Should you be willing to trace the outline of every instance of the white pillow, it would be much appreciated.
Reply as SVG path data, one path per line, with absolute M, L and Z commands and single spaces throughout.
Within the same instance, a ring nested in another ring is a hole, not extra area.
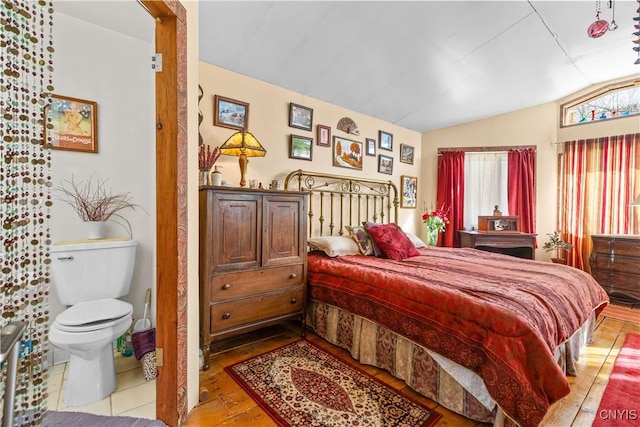
M 332 257 L 348 255 L 354 255 L 361 254 L 360 250 L 356 242 L 351 237 L 339 236 L 325 236 L 321 237 L 316 237 L 308 239 L 307 245 L 313 250 L 320 250 L 325 252 L 328 256 Z
M 405 232 L 405 233 L 409 238 L 415 246 L 416 248 L 427 247 L 426 243 L 421 240 L 420 238 L 413 234 L 409 232 Z

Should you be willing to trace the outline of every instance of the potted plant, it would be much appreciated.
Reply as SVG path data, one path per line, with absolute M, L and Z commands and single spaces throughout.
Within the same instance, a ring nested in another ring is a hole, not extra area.
M 130 239 L 132 235 L 132 230 L 129 221 L 118 213 L 125 209 L 134 209 L 140 206 L 132 202 L 130 193 L 124 193 L 114 194 L 106 185 L 107 180 L 99 179 L 94 180 L 93 175 L 86 181 L 77 183 L 72 176 L 71 180 L 63 180 L 55 189 L 62 195 L 56 199 L 64 202 L 71 206 L 82 220 L 88 224 L 89 229 L 88 238 L 93 239 L 104 238 L 104 224 L 110 220 L 124 227 L 128 232 Z
M 565 251 L 567 252 L 574 248 L 573 244 L 564 241 L 558 231 L 554 231 L 553 233 L 547 233 L 547 236 L 549 236 L 549 240 L 543 244 L 543 248 L 546 252 L 555 251 L 555 257 L 551 258 L 552 262 L 557 263 L 566 264 L 567 260 L 561 256 L 561 251 Z

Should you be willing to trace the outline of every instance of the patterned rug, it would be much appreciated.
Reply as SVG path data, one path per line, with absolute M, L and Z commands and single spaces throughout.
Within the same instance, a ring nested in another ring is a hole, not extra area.
M 626 307 L 615 305 L 610 304 L 605 308 L 601 314 L 602 316 L 615 318 L 621 320 L 627 321 L 635 323 L 640 324 L 640 310 L 634 310 Z
M 638 410 L 638 401 L 640 401 L 640 388 L 637 383 L 640 376 L 640 334 L 629 333 L 615 361 L 614 366 L 597 411 L 593 427 L 637 427 L 640 422 L 640 414 Z
M 121 427 L 125 426 L 130 427 L 166 427 L 165 423 L 159 420 L 154 420 L 142 418 L 136 418 L 125 416 L 101 416 L 83 412 L 59 411 L 53 411 L 49 410 L 44 415 L 42 427 Z
M 310 426 L 314 425 L 333 426 L 427 427 L 435 424 L 441 415 L 431 409 L 426 408 L 358 368 L 340 360 L 308 341 L 301 340 L 229 367 L 224 368 L 262 408 L 281 426 Z

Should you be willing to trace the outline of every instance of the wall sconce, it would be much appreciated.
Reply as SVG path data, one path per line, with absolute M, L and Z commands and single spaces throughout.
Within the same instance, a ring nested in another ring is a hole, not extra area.
M 248 160 L 247 157 L 263 157 L 266 155 L 266 151 L 255 137 L 254 135 L 243 130 L 235 133 L 220 147 L 221 154 L 239 157 L 239 161 L 241 176 L 240 187 L 246 186 L 246 173 Z

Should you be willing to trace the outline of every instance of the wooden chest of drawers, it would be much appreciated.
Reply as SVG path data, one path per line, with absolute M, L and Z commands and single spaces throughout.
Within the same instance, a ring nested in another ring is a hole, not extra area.
M 607 292 L 612 300 L 631 302 L 640 302 L 640 236 L 630 235 L 610 235 L 598 234 L 592 236 L 593 248 L 589 260 L 592 275 Z
M 204 369 L 208 369 L 208 360 L 213 342 L 291 319 L 300 319 L 303 329 L 306 304 L 306 210 L 307 197 L 304 193 L 217 187 L 201 187 L 199 194 L 200 218 L 200 342 L 204 355 Z

